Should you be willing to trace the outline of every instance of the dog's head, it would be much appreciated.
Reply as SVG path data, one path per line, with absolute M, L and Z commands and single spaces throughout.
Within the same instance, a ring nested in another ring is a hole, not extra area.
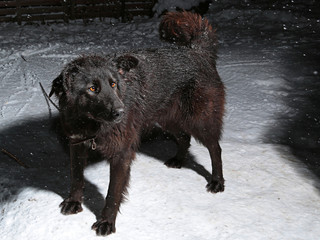
M 125 114 L 125 105 L 123 101 L 124 93 L 126 89 L 125 71 L 126 72 L 138 65 L 138 60 L 130 56 L 122 56 L 112 60 L 97 56 L 86 56 L 77 59 L 68 64 L 58 77 L 53 81 L 51 91 L 49 95 L 50 97 L 54 94 L 58 97 L 60 108 L 64 115 L 73 118 L 84 117 L 98 121 L 106 121 L 114 123 L 120 122 Z

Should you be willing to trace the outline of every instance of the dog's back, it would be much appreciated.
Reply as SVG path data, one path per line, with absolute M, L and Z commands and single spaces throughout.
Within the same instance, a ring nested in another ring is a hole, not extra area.
M 174 125 L 178 124 L 194 125 L 193 121 L 197 121 L 203 117 L 203 114 L 209 115 L 214 114 L 214 127 L 219 133 L 222 126 L 222 118 L 224 110 L 224 88 L 216 69 L 216 63 L 217 39 L 214 31 L 206 19 L 203 20 L 199 15 L 188 12 L 176 12 L 174 13 L 169 13 L 163 17 L 159 29 L 161 38 L 166 41 L 174 43 L 171 47 L 162 48 L 153 50 L 144 50 L 127 53 L 139 60 L 137 68 L 131 69 L 131 73 L 128 73 L 127 78 L 139 79 L 142 83 L 143 87 L 139 92 L 143 94 L 144 100 L 139 103 L 143 112 L 143 117 L 147 120 L 153 120 L 165 126 L 167 124 Z M 216 137 L 220 139 L 220 134 Z

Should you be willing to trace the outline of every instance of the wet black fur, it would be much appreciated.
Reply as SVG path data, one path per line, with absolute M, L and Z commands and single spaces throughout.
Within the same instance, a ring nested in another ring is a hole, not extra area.
M 81 205 L 84 185 L 83 170 L 92 144 L 96 142 L 97 150 L 110 162 L 110 182 L 105 204 L 101 217 L 92 227 L 100 235 L 106 235 L 115 232 L 115 223 L 120 204 L 126 191 L 129 180 L 131 163 L 139 146 L 142 133 L 151 128 L 156 124 L 175 136 L 178 147 L 177 155 L 165 163 L 169 167 L 181 167 L 185 159 L 192 136 L 209 149 L 212 165 L 212 179 L 207 186 L 207 190 L 214 193 L 224 191 L 224 181 L 222 172 L 221 151 L 219 141 L 221 133 L 224 108 L 224 88 L 217 72 L 215 63 L 216 55 L 216 39 L 213 30 L 206 20 L 202 20 L 197 14 L 184 13 L 170 13 L 165 17 L 160 26 L 161 37 L 169 41 L 177 40 L 181 46 L 161 49 L 135 51 L 108 56 L 83 56 L 69 63 L 62 72 L 53 82 L 51 94 L 55 94 L 59 100 L 61 120 L 64 130 L 70 141 L 70 152 L 72 175 L 72 184 L 70 196 L 61 203 L 61 213 L 66 214 L 73 214 L 82 211 Z

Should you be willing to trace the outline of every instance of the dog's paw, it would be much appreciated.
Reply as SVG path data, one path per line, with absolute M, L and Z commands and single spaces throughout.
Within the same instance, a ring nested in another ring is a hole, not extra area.
M 115 226 L 115 222 L 109 222 L 111 221 L 100 219 L 102 220 L 99 220 L 95 223 L 92 226 L 92 230 L 95 230 L 97 235 L 100 236 L 105 236 L 115 232 L 116 231 Z
M 71 201 L 70 199 L 66 199 L 61 203 L 59 207 L 61 208 L 61 213 L 65 215 L 77 214 L 83 210 L 80 202 L 76 201 Z
M 208 192 L 214 193 L 223 192 L 224 190 L 224 180 L 210 180 L 212 181 L 208 183 L 206 187 Z
M 176 157 L 174 157 L 168 160 L 164 163 L 167 167 L 172 168 L 178 168 L 180 169 L 182 167 L 183 163 L 180 159 L 179 161 Z

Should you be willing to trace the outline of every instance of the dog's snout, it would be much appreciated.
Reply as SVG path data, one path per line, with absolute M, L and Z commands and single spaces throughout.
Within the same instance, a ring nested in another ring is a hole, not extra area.
M 115 120 L 121 120 L 122 116 L 123 118 L 124 112 L 124 108 L 116 108 L 118 109 L 114 109 L 112 112 L 112 115 Z

